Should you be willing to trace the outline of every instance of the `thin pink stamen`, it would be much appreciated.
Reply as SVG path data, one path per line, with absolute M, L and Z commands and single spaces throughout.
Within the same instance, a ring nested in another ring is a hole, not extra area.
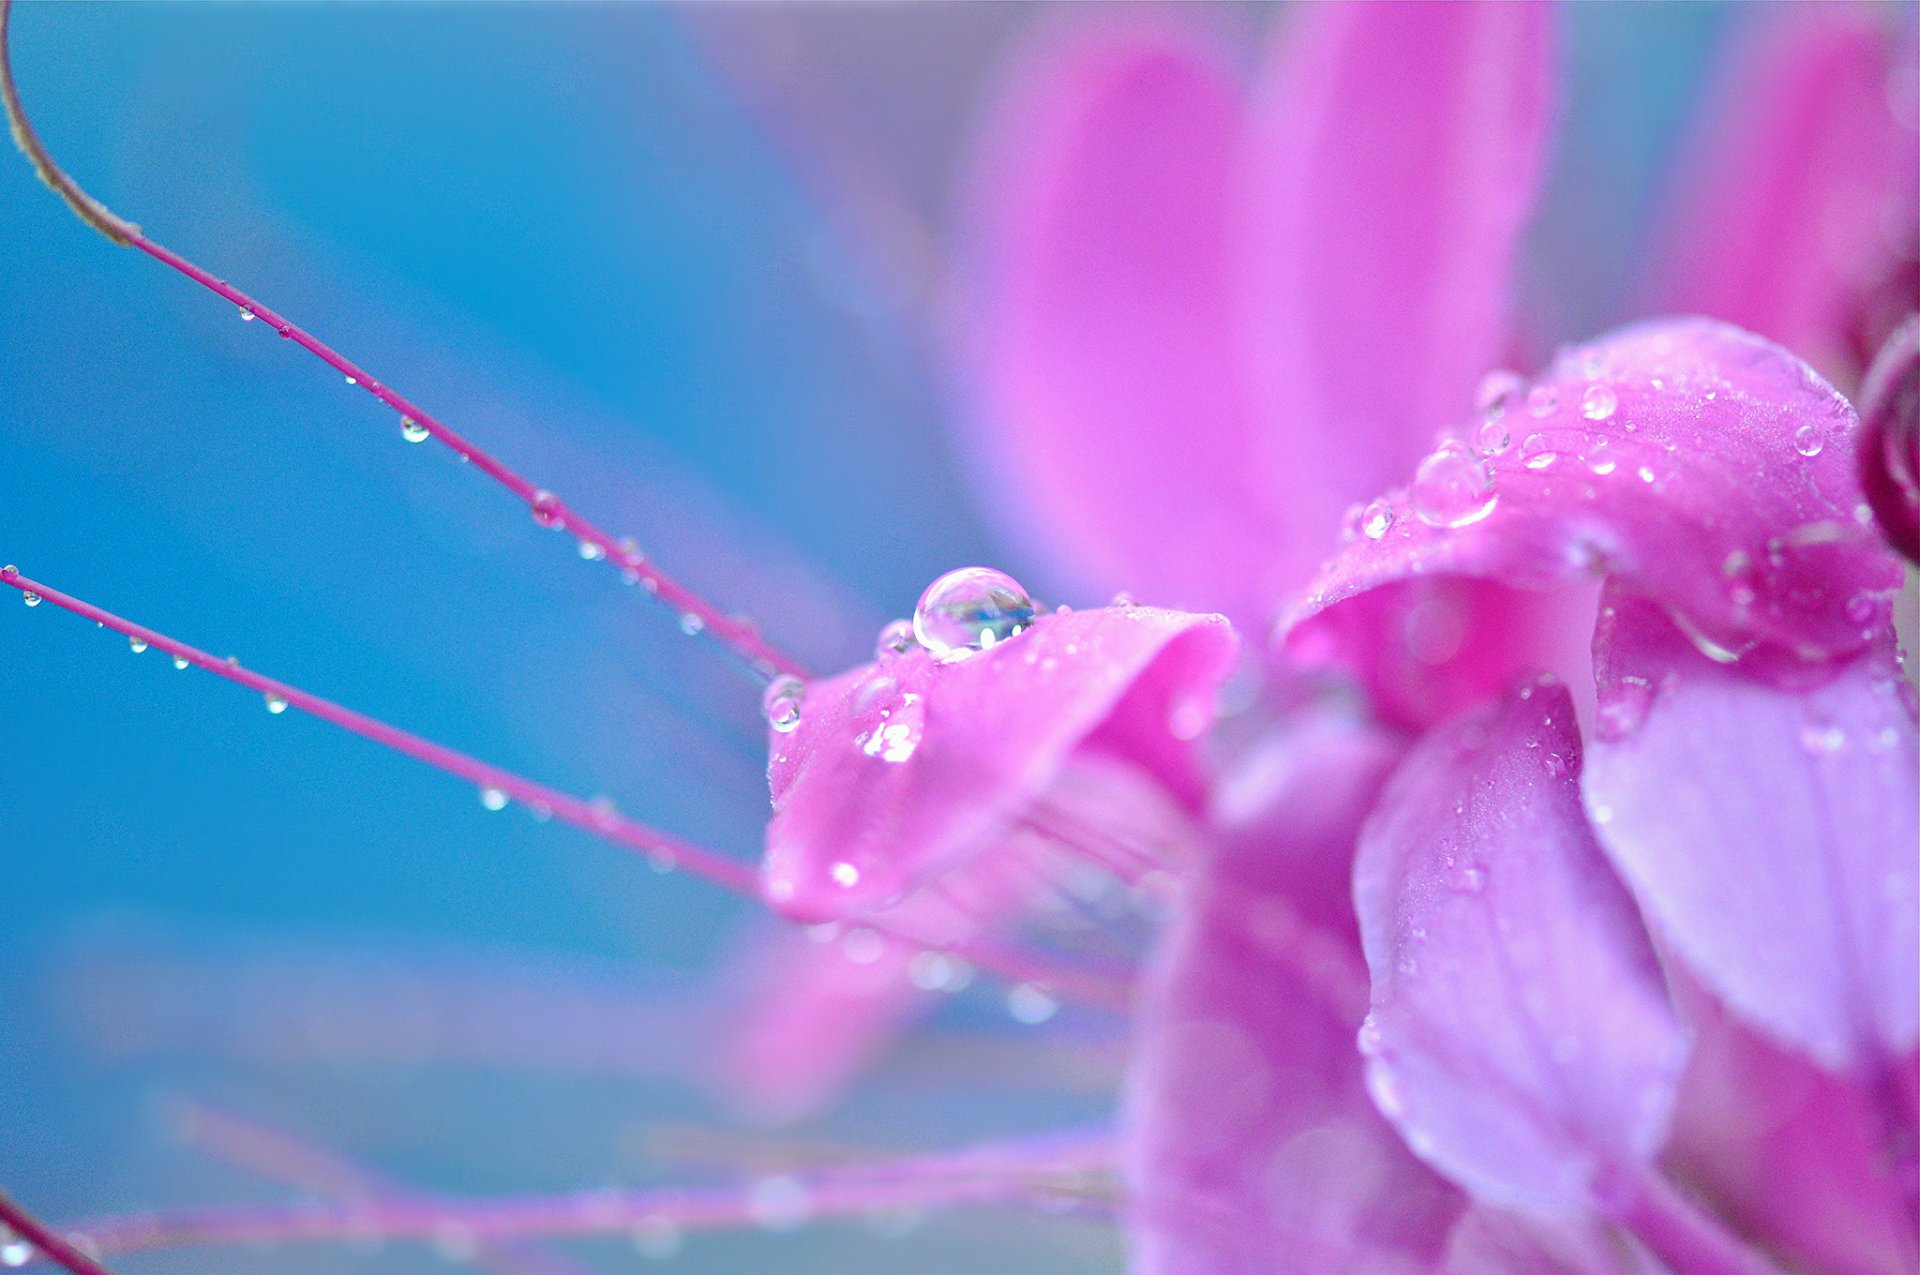
M 765 640 L 750 620 L 725 613 L 653 565 L 632 542 L 617 539 L 567 506 L 557 495 L 538 486 L 276 311 L 145 236 L 140 226 L 115 214 L 83 189 L 55 163 L 25 116 L 12 73 L 8 44 L 11 0 L 0 0 L 0 93 L 16 142 L 45 182 L 86 222 L 112 241 L 138 249 L 233 304 L 244 318 L 258 320 L 302 347 L 441 442 L 525 503 L 542 525 L 569 532 L 666 605 L 677 610 L 687 633 L 708 633 L 741 656 L 758 675 L 769 679 L 777 674 L 806 675 L 802 666 Z
M 32 1245 L 37 1256 L 50 1260 L 75 1275 L 114 1275 L 110 1270 L 83 1252 L 57 1232 L 35 1218 L 4 1192 L 0 1190 L 0 1223 L 14 1234 Z
M 207 670 L 224 679 L 267 696 L 476 785 L 479 789 L 496 791 L 608 841 L 648 856 L 656 865 L 676 866 L 757 902 L 756 876 L 752 868 L 634 821 L 598 803 L 589 802 L 479 760 L 201 650 L 21 575 L 13 566 L 0 567 L 0 582 Z

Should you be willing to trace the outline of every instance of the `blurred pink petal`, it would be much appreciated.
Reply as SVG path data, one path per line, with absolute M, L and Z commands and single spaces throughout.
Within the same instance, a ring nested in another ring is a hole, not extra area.
M 1282 478 L 1259 469 L 1235 354 L 1229 204 L 1242 110 L 1241 85 L 1197 25 L 1170 12 L 1063 26 L 1026 53 L 982 135 L 992 141 L 972 183 L 979 239 L 964 356 L 984 493 L 1012 522 L 1021 543 L 1036 542 L 1083 584 L 1131 590 L 1156 603 L 1227 611 L 1238 619 L 1257 619 L 1270 594 L 1274 505 Z
M 1831 373 L 1854 377 L 1884 331 L 1869 334 L 1865 352 L 1854 349 L 1854 335 L 1877 291 L 1892 287 L 1906 298 L 1889 318 L 1915 306 L 1913 260 L 1920 243 L 1920 138 L 1914 118 L 1898 118 L 1896 94 L 1916 92 L 1895 70 L 1912 64 L 1911 49 L 1897 54 L 1891 11 L 1837 3 L 1762 6 L 1749 13 L 1754 28 L 1736 46 L 1720 80 L 1703 95 L 1714 109 L 1682 156 L 1679 176 L 1688 197 L 1674 218 L 1654 309 L 1704 314 L 1741 325 L 1790 347 Z
M 1268 1275 L 1349 1270 L 1432 1271 L 1461 1202 L 1457 1194 L 1411 1157 L 1367 1098 L 1353 1036 L 1366 1004 L 1365 970 L 1354 942 L 1347 894 L 1353 836 L 1401 748 L 1392 738 L 1330 713 L 1317 713 L 1282 734 L 1279 754 L 1255 763 L 1260 773 L 1235 782 L 1218 838 L 1156 960 L 1156 971 L 1144 992 L 1127 1100 L 1128 1232 L 1138 1275 Z
M 1602 730 L 1591 751 L 1585 795 L 1599 834 L 1663 940 L 1739 1015 L 1836 1070 L 1879 1078 L 1920 1036 L 1920 754 L 1916 753 L 1912 694 L 1893 657 L 1890 631 L 1820 686 L 1792 692 L 1705 657 L 1647 605 L 1619 599 L 1596 639 Z
M 1484 1201 L 1548 1215 L 1604 1210 L 1600 1196 L 1644 1176 L 1665 1135 L 1686 1042 L 1634 904 L 1606 861 L 1580 805 L 1581 744 L 1571 699 L 1559 682 L 1543 679 L 1501 703 L 1426 737 L 1396 775 L 1363 833 L 1355 875 L 1355 899 L 1373 985 L 1373 1008 L 1360 1039 L 1375 1100 L 1420 1155 Z
M 1606 1224 L 1585 1219 L 1541 1219 L 1484 1204 L 1475 1204 L 1462 1216 L 1451 1237 L 1445 1269 L 1448 1275 L 1664 1275 L 1669 1270 L 1627 1235 Z
M 1859 398 L 1862 426 L 1860 453 L 1862 485 L 1884 535 L 1909 561 L 1920 563 L 1920 316 L 1911 316 L 1894 331 L 1868 371 Z
M 771 735 L 770 783 L 773 803 L 763 873 L 768 899 L 799 920 L 851 919 L 898 903 L 914 888 L 1007 840 L 1046 796 L 1062 802 L 1060 839 L 1089 852 L 1115 838 L 1144 858 L 1153 855 L 1146 818 L 1153 807 L 1193 799 L 1197 792 L 1190 741 L 1210 723 L 1214 693 L 1234 663 L 1238 643 L 1222 618 L 1143 608 L 1112 608 L 1043 615 L 1025 633 L 963 660 L 943 662 L 922 647 L 809 685 L 797 729 Z
M 1894 1275 L 1920 1270 L 1920 1218 L 1911 1206 L 1914 1128 L 1903 1122 L 1888 1128 L 1881 1092 L 1828 1073 L 1742 1024 L 1708 995 L 1680 979 L 1679 986 L 1695 1038 L 1667 1156 L 1674 1174 L 1706 1195 L 1736 1226 L 1765 1240 L 1807 1269 Z M 1898 1065 L 1910 1093 L 1920 1055 L 1910 1055 Z M 1890 1132 L 1905 1145 L 1888 1145 Z
M 1899 566 L 1859 517 L 1863 505 L 1854 462 L 1856 419 L 1847 402 L 1792 354 L 1735 328 L 1704 320 L 1670 320 L 1634 326 L 1564 354 L 1507 413 L 1511 442 L 1478 467 L 1463 459 L 1446 482 L 1416 481 L 1383 497 L 1375 523 L 1353 537 L 1286 617 L 1290 647 L 1315 654 L 1363 636 L 1318 617 L 1330 607 L 1389 583 L 1427 575 L 1464 574 L 1529 588 L 1551 588 L 1603 576 L 1628 593 L 1658 601 L 1704 649 L 1786 676 L 1821 676 L 1822 661 L 1858 651 L 1900 579 Z
M 1439 430 L 1469 417 L 1479 380 L 1508 342 L 1512 265 L 1541 180 L 1551 123 L 1552 11 L 1548 5 L 1435 5 L 1322 4 L 1295 7 L 1265 78 L 1246 138 L 1247 199 L 1236 211 L 1247 267 L 1235 290 L 1246 319 L 1243 343 L 1259 419 L 1254 460 L 1284 534 L 1271 545 L 1288 587 L 1310 577 L 1349 502 L 1367 499 L 1409 472 Z

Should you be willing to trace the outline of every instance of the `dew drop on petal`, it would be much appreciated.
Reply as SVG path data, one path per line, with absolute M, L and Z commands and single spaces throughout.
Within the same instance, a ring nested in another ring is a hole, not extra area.
M 416 444 L 424 441 L 430 437 L 430 431 L 423 425 L 410 416 L 402 415 L 400 419 L 400 429 L 403 439 L 407 442 Z
M 985 567 L 968 567 L 946 573 L 930 584 L 917 603 L 912 623 L 915 639 L 937 657 L 956 658 L 989 648 L 1022 632 L 1035 621 L 1037 607 L 1021 585 L 1005 574 Z
M 1592 442 L 1586 451 L 1586 462 L 1593 473 L 1600 476 L 1605 476 L 1614 472 L 1617 467 L 1617 462 L 1608 439 L 1598 438 Z
M 774 678 L 768 685 L 763 695 L 762 704 L 763 715 L 772 729 L 781 733 L 790 733 L 800 724 L 801 706 L 806 686 L 798 677 L 783 674 Z
M 1484 518 L 1494 509 L 1497 499 L 1494 480 L 1487 464 L 1467 446 L 1458 442 L 1446 442 L 1424 459 L 1417 468 L 1411 492 L 1412 503 L 1417 516 L 1429 525 L 1450 528 L 1467 526 Z
M 488 785 L 481 788 L 479 794 L 480 804 L 488 811 L 497 812 L 505 808 L 509 800 L 506 792 L 499 787 Z
M 1583 394 L 1581 404 L 1582 416 L 1591 421 L 1604 421 L 1610 419 L 1616 411 L 1618 404 L 1616 392 L 1610 387 L 1604 384 L 1589 385 Z
M 129 636 L 128 642 L 130 650 L 135 654 L 144 653 L 149 647 L 149 643 L 137 635 Z
M 1523 463 L 1528 470 L 1539 471 L 1544 470 L 1552 466 L 1558 458 L 1558 454 L 1550 440 L 1543 434 L 1535 433 L 1527 437 L 1521 445 L 1520 452 Z
M 1812 458 L 1820 454 L 1824 447 L 1824 439 L 1819 429 L 1812 425 L 1803 425 L 1796 430 L 1794 436 L 1794 446 L 1796 451 L 1804 457 Z
M 891 621 L 881 629 L 877 637 L 875 647 L 875 658 L 882 662 L 904 655 L 916 645 L 913 622 L 905 619 Z
M 1036 1025 L 1046 1022 L 1057 1013 L 1059 1006 L 1058 1000 L 1050 993 L 1039 985 L 1030 982 L 1017 984 L 1007 992 L 1006 1001 L 1009 1014 L 1018 1022 L 1028 1025 Z
M 264 700 L 267 711 L 271 714 L 276 715 L 284 713 L 288 706 L 288 701 L 282 696 L 276 693 L 269 692 L 264 695 Z
M 1356 1047 L 1363 1056 L 1372 1057 L 1380 1051 L 1382 1040 L 1382 1034 L 1375 1015 L 1370 1012 L 1363 1021 L 1356 1035 Z
M 1363 510 L 1360 519 L 1360 529 L 1367 538 L 1378 541 L 1383 538 L 1393 526 L 1395 515 L 1391 505 L 1382 497 L 1371 502 Z

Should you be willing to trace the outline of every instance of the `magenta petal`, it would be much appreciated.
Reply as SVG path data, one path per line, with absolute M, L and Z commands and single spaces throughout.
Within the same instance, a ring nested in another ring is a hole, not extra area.
M 1335 1271 L 1408 1272 L 1433 1270 L 1461 1201 L 1457 1193 L 1414 1159 L 1368 1100 L 1353 1036 L 1366 1004 L 1365 972 L 1346 919 L 1329 916 L 1328 900 L 1337 893 L 1344 912 L 1352 839 L 1398 750 L 1391 740 L 1325 713 L 1303 721 L 1227 789 L 1205 863 L 1190 876 L 1191 892 L 1144 985 L 1123 1128 L 1129 1208 L 1125 1219 L 1136 1275 L 1317 1275 Z
M 1449 1275 L 1664 1275 L 1667 1269 L 1628 1236 L 1605 1224 L 1587 1219 L 1541 1219 L 1478 1203 L 1463 1215 L 1451 1236 L 1445 1269 Z
M 1748 12 L 1754 29 L 1739 43 L 1720 83 L 1702 97 L 1715 108 L 1690 148 L 1683 148 L 1679 175 L 1690 197 L 1675 220 L 1655 309 L 1712 315 L 1758 332 L 1830 368 L 1855 375 L 1884 332 L 1885 321 L 1914 306 L 1912 253 L 1920 243 L 1920 134 L 1894 114 L 1894 93 L 1915 91 L 1896 77 L 1897 58 L 1890 14 L 1862 4 L 1763 5 Z M 1892 316 L 1870 316 L 1879 291 L 1892 291 Z M 1866 348 L 1858 350 L 1855 327 L 1869 326 Z
M 968 658 L 943 662 L 922 648 L 808 686 L 796 730 L 771 735 L 770 783 L 773 803 L 763 874 L 767 898 L 786 914 L 808 921 L 854 917 L 896 904 L 927 879 L 1004 843 L 1044 794 L 1054 801 L 1046 816 L 1055 821 L 1116 821 L 1125 837 L 1148 838 L 1154 821 L 1195 794 L 1190 743 L 1210 722 L 1213 694 L 1234 664 L 1238 644 L 1223 619 L 1145 608 L 1111 608 L 1043 616 L 1026 632 Z M 1070 842 L 1075 828 L 1050 828 Z
M 1683 319 L 1637 325 L 1561 356 L 1522 399 L 1517 396 L 1497 414 L 1510 443 L 1487 458 L 1487 488 L 1463 465 L 1446 480 L 1391 493 L 1324 571 L 1315 589 L 1289 612 L 1287 641 L 1297 649 L 1336 646 L 1347 638 L 1316 615 L 1369 589 L 1423 575 L 1479 575 L 1519 587 L 1548 588 L 1596 575 L 1658 603 L 1685 625 L 1701 647 L 1727 659 L 1753 650 L 1752 663 L 1784 674 L 1857 649 L 1900 578 L 1898 566 L 1861 519 L 1865 509 L 1854 465 L 1855 417 L 1847 402 L 1790 353 L 1749 334 L 1712 321 Z
M 1156 603 L 1227 612 L 1254 621 L 1278 594 L 1262 567 L 1271 560 L 1270 487 L 1250 463 L 1250 427 L 1233 354 L 1228 220 L 1231 168 L 1242 112 L 1240 86 L 1219 53 L 1172 14 L 1077 22 L 1026 53 L 983 135 L 990 143 L 974 183 L 979 241 L 962 371 L 973 402 L 983 490 L 998 501 L 1022 543 L 1039 539 L 1083 584 L 1131 590 Z
M 1552 11 L 1547 5 L 1440 5 L 1316 4 L 1292 9 L 1257 100 L 1244 154 L 1249 192 L 1237 226 L 1247 257 L 1239 291 L 1247 319 L 1246 352 L 1260 419 L 1258 463 L 1283 492 L 1282 580 L 1290 586 L 1308 578 L 1350 502 L 1367 499 L 1409 472 L 1438 430 L 1467 418 L 1481 374 L 1496 364 L 1508 338 L 1511 269 L 1543 172 L 1552 113 Z
M 1920 316 L 1911 316 L 1896 329 L 1870 367 L 1859 396 L 1862 424 L 1860 455 L 1862 485 L 1885 537 L 1910 561 L 1920 563 Z
M 1354 893 L 1373 987 L 1373 1011 L 1360 1039 L 1375 1100 L 1420 1155 L 1483 1200 L 1542 1214 L 1580 1213 L 1594 1207 L 1595 1179 L 1629 1177 L 1650 1161 L 1664 1136 L 1686 1042 L 1632 901 L 1607 864 L 1579 803 L 1580 737 L 1564 686 L 1548 679 L 1426 738 L 1397 773 L 1361 838 Z
M 1595 641 L 1604 731 L 1591 751 L 1585 795 L 1601 838 L 1663 940 L 1738 1014 L 1832 1068 L 1880 1068 L 1914 1047 L 1920 1028 L 1920 870 L 1920 767 L 1911 694 L 1892 657 L 1889 634 L 1817 688 L 1788 691 L 1706 658 L 1645 604 L 1619 601 Z

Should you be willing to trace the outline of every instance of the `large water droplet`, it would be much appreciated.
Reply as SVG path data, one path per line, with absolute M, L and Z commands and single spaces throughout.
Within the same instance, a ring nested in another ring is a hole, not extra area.
M 493 812 L 497 812 L 504 809 L 509 801 L 508 794 L 499 787 L 488 785 L 481 788 L 479 792 L 479 799 L 484 809 Z
M 421 443 L 431 436 L 429 430 L 410 416 L 402 415 L 400 419 L 400 428 L 403 439 L 410 443 Z
M 1797 429 L 1794 435 L 1795 450 L 1802 456 L 1811 458 L 1820 454 L 1824 447 L 1824 439 L 1820 430 L 1814 425 L 1803 425 Z
M 1389 502 L 1382 497 L 1371 502 L 1363 509 L 1360 519 L 1360 530 L 1368 538 L 1376 541 L 1382 539 L 1392 528 L 1395 518 L 1395 514 Z
M 265 706 L 270 714 L 277 715 L 284 713 L 288 706 L 288 701 L 282 696 L 276 693 L 269 692 L 264 695 Z
M 799 725 L 805 685 L 799 678 L 791 675 L 780 675 L 767 685 L 762 702 L 763 713 L 772 730 L 782 733 L 792 732 Z
M 186 670 L 189 666 L 189 662 L 185 657 L 176 655 L 173 659 L 173 665 L 176 670 Z
M 239 316 L 242 321 L 249 322 L 254 321 L 257 316 L 251 307 L 243 305 L 239 309 Z
M 128 640 L 130 650 L 136 654 L 144 653 L 149 647 L 149 643 L 145 640 L 136 635 L 130 635 Z
M 935 580 L 922 595 L 916 607 L 912 627 L 917 641 L 939 658 L 962 658 L 1020 634 L 1035 621 L 1037 606 L 1021 585 L 1003 573 L 983 567 L 968 567 L 949 572 Z
M 890 622 L 881 629 L 876 639 L 875 650 L 876 660 L 884 662 L 905 654 L 917 644 L 912 621 L 900 619 Z
M 6 1229 L 0 1227 L 0 1266 L 15 1268 L 24 1266 L 35 1257 L 35 1249 L 30 1242 Z
M 1420 463 L 1415 474 L 1411 495 L 1416 514 L 1423 521 L 1434 526 L 1453 528 L 1467 526 L 1484 518 L 1492 511 L 1497 501 L 1494 479 L 1486 463 L 1464 444 L 1451 441 L 1443 444 Z
M 1583 394 L 1581 404 L 1582 415 L 1587 419 L 1593 421 L 1604 421 L 1613 417 L 1618 405 L 1617 393 L 1610 387 L 1604 384 L 1589 385 Z
M 27 590 L 22 595 L 22 600 L 25 606 L 30 607 L 36 607 L 40 605 L 43 600 L 40 595 Z

